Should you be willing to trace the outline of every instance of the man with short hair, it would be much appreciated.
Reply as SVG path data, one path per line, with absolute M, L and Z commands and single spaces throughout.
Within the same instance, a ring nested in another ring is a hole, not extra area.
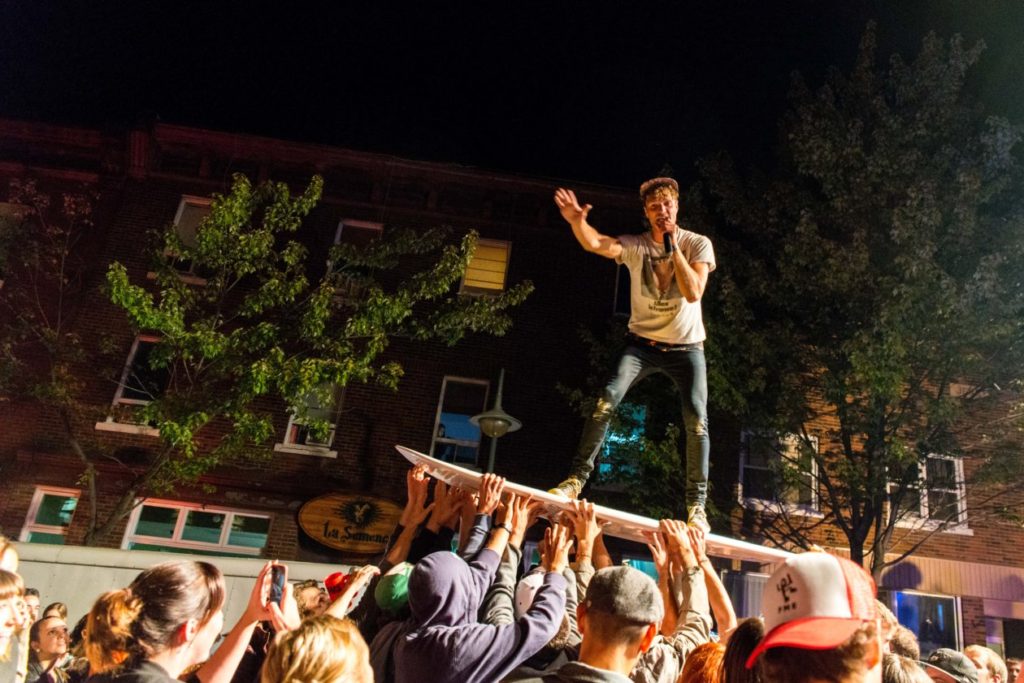
M 643 572 L 627 566 L 615 566 L 596 571 L 589 584 L 586 595 L 577 608 L 577 623 L 582 637 L 578 661 L 565 664 L 558 669 L 540 677 L 517 679 L 518 683 L 631 683 L 630 673 L 654 640 L 664 615 L 664 607 L 659 589 L 653 580 Z
M 759 664 L 762 680 L 766 683 L 818 683 L 824 681 L 840 683 L 881 682 L 883 651 L 880 619 L 875 606 L 875 585 L 870 575 L 853 562 L 824 553 L 813 551 L 790 557 L 780 565 L 765 584 L 762 605 L 766 634 L 747 660 L 747 669 Z
M 1022 659 L 1014 657 L 1010 657 L 1006 659 L 1006 663 L 1008 671 L 1008 677 L 1007 679 L 1008 683 L 1016 683 L 1021 674 L 1022 666 Z
M 920 663 L 930 678 L 938 683 L 979 683 L 978 670 L 967 656 L 955 650 L 947 648 L 939 648 L 931 653 L 927 660 Z
M 38 620 L 41 607 L 40 595 L 38 590 L 30 587 L 31 588 L 26 588 L 23 594 L 23 599 L 29 611 L 30 617 L 30 622 L 34 622 Z
M 677 225 L 679 190 L 676 180 L 660 176 L 641 184 L 640 195 L 650 230 L 642 235 L 607 236 L 597 231 L 587 220 L 592 205 L 581 206 L 572 190 L 559 188 L 553 197 L 564 219 L 571 225 L 575 238 L 585 250 L 626 265 L 630 273 L 631 311 L 627 344 L 614 375 L 605 388 L 585 426 L 569 475 L 555 490 L 571 498 L 577 498 L 590 475 L 606 435 L 612 414 L 634 383 L 658 371 L 667 374 L 681 395 L 683 420 L 686 436 L 686 501 L 689 522 L 709 532 L 705 510 L 710 446 L 707 415 L 707 382 L 703 343 L 706 337 L 700 303 L 710 273 L 716 266 L 711 240 Z
M 998 654 L 989 648 L 981 645 L 968 645 L 963 652 L 972 662 L 978 670 L 978 683 L 1007 683 L 1008 679 L 1007 667 Z

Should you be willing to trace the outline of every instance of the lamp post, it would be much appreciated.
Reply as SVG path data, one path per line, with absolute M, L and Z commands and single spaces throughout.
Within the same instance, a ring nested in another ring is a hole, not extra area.
M 490 447 L 487 470 L 490 474 L 494 469 L 497 439 L 509 432 L 517 431 L 522 425 L 520 421 L 504 412 L 501 405 L 504 376 L 504 367 L 500 372 L 497 392 L 493 408 L 483 413 L 471 417 L 470 422 L 480 428 L 482 432 L 490 438 Z

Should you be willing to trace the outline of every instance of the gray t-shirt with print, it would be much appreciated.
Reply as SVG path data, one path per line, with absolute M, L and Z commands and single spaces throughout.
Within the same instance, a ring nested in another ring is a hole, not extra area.
M 639 235 L 622 235 L 618 238 L 622 246 L 622 253 L 615 261 L 628 267 L 630 274 L 631 315 L 628 327 L 632 333 L 656 341 L 678 344 L 702 342 L 706 337 L 699 300 L 691 303 L 684 298 L 676 282 L 672 263 L 662 244 L 656 244 L 650 232 Z M 678 247 L 689 264 L 703 262 L 709 264 L 709 273 L 716 267 L 712 244 L 709 238 L 677 227 Z

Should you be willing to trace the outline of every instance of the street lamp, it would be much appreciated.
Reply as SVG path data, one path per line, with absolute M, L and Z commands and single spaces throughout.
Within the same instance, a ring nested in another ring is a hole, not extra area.
M 495 400 L 494 407 L 490 410 L 469 418 L 472 424 L 479 427 L 483 433 L 490 438 L 490 447 L 487 472 L 494 472 L 497 439 L 510 432 L 516 431 L 523 425 L 520 421 L 504 412 L 501 405 L 504 376 L 504 371 L 502 367 L 499 377 L 499 382 Z

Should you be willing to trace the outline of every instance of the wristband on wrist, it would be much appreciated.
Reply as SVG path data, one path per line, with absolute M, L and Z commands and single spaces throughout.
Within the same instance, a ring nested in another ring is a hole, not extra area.
M 511 537 L 512 531 L 512 526 L 505 522 L 496 524 L 492 527 L 492 531 L 498 529 L 502 529 L 506 530 Z

